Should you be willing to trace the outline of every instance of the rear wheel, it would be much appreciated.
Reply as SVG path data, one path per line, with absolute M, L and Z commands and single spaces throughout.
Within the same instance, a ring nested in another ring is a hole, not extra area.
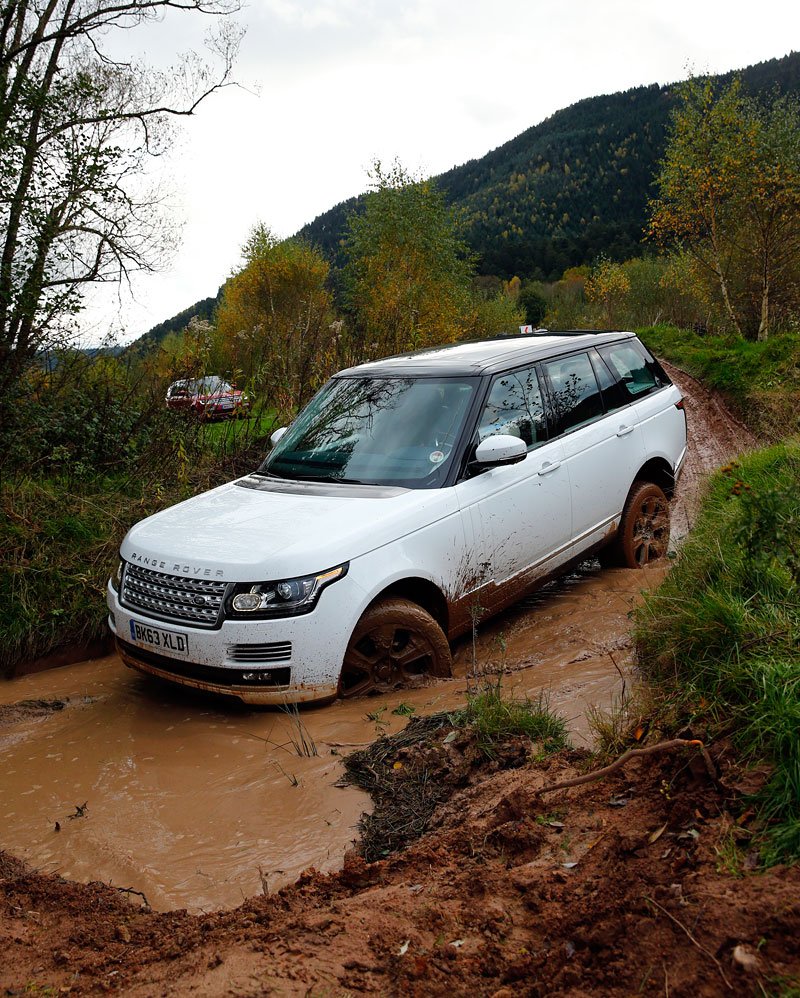
M 612 545 L 603 552 L 604 556 L 601 560 L 606 564 L 616 564 L 631 568 L 642 567 L 666 555 L 670 536 L 670 522 L 669 503 L 662 489 L 653 483 L 635 482 L 626 501 L 617 535 Z
M 425 676 L 446 677 L 451 675 L 452 658 L 448 641 L 440 626 L 426 610 L 406 599 L 391 598 L 377 602 L 366 610 L 352 634 L 344 659 L 339 688 L 341 697 L 350 697 L 390 690 L 400 686 L 417 685 Z

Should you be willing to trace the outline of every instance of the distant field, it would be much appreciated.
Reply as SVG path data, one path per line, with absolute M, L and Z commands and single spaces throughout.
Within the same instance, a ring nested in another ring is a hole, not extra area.
M 265 442 L 278 425 L 276 410 L 270 407 L 260 409 L 256 407 L 251 415 L 246 419 L 221 420 L 202 424 L 200 432 L 201 444 L 210 450 L 222 455 L 235 453 L 250 446 L 260 438 L 265 438 Z

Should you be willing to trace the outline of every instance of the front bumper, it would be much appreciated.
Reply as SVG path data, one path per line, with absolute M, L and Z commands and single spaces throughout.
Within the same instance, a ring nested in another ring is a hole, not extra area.
M 276 705 L 331 700 L 337 696 L 341 668 L 349 638 L 361 612 L 364 593 L 349 575 L 323 591 L 315 609 L 309 614 L 277 620 L 224 620 L 220 628 L 208 629 L 161 621 L 122 606 L 112 585 L 107 586 L 108 622 L 116 640 L 117 649 L 124 664 L 137 671 L 186 686 L 236 697 L 248 704 Z M 131 621 L 153 628 L 164 628 L 184 634 L 188 640 L 188 655 L 179 655 L 166 648 L 156 649 L 134 639 Z
M 161 662 L 145 661 L 141 650 L 116 638 L 116 647 L 121 659 L 125 665 L 141 673 L 212 693 L 235 696 L 245 703 L 255 705 L 278 705 L 330 701 L 338 695 L 338 684 L 318 684 L 314 685 L 294 684 L 269 686 L 239 685 L 231 678 L 230 682 L 212 681 L 197 675 L 177 673 L 165 656 Z

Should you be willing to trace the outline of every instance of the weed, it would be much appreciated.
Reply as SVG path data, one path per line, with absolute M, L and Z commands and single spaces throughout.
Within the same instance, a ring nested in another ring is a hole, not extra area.
M 566 722 L 551 710 L 547 695 L 542 691 L 536 700 L 504 695 L 499 682 L 485 684 L 482 689 L 467 694 L 467 706 L 451 715 L 457 727 L 468 727 L 475 731 L 479 745 L 486 755 L 491 757 L 494 752 L 494 745 L 516 735 L 524 735 L 540 745 L 545 752 L 557 751 L 567 746 Z
M 717 859 L 717 870 L 737 879 L 744 877 L 745 867 L 745 857 L 732 829 L 720 839 L 715 848 Z
M 280 709 L 290 721 L 289 741 L 297 755 L 301 757 L 317 757 L 319 753 L 314 740 L 303 721 L 297 704 L 282 704 Z M 296 780 L 293 785 L 297 785 Z
M 759 983 L 759 994 L 764 998 L 800 998 L 800 981 L 797 979 L 773 978 L 769 983 L 769 991 L 764 983 Z
M 410 717 L 416 712 L 416 707 L 412 704 L 401 702 L 391 712 L 393 715 Z
M 365 719 L 374 723 L 377 737 L 383 735 L 389 723 L 382 718 L 388 708 L 387 704 L 383 706 L 365 714 Z
M 292 787 L 298 787 L 300 784 L 299 780 L 295 774 L 287 772 L 280 764 L 277 760 L 272 760 L 273 765 L 283 777 L 285 777 Z
M 546 814 L 542 814 L 535 816 L 534 821 L 537 825 L 548 826 L 552 825 L 557 828 L 561 823 L 561 819 L 565 816 L 565 812 L 561 811 L 554 811 Z
M 679 719 L 684 717 L 684 709 L 676 705 L 674 692 L 661 683 L 652 680 L 647 683 L 638 683 L 629 687 L 624 687 L 620 695 L 613 698 L 610 708 L 604 709 L 591 704 L 586 713 L 589 727 L 594 736 L 595 750 L 601 760 L 612 760 L 630 748 L 643 743 L 648 739 L 655 740 L 665 731 L 674 731 L 678 726 Z

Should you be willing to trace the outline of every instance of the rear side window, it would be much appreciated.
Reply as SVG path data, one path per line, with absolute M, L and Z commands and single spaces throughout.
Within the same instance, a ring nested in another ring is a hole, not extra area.
M 521 438 L 529 449 L 536 446 L 546 438 L 545 419 L 540 385 L 535 367 L 524 369 L 503 374 L 495 378 L 479 422 L 478 433 L 480 441 L 491 435 L 507 434 Z
M 590 422 L 604 414 L 604 406 L 597 380 L 588 353 L 582 353 L 545 362 L 543 366 L 548 380 L 557 433 L 562 433 Z
M 599 351 L 629 401 L 647 394 L 660 387 L 663 383 L 658 376 L 655 365 L 649 364 L 646 357 L 633 340 L 600 347 Z

